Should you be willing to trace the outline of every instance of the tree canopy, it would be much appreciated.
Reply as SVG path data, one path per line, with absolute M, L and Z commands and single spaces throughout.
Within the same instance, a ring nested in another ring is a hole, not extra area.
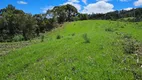
M 39 36 L 39 33 L 42 32 L 46 32 L 44 31 L 49 30 L 54 26 L 51 26 L 47 19 L 44 15 L 38 14 L 34 15 L 34 16 L 30 14 L 28 14 L 21 10 L 16 9 L 14 6 L 10 5 L 9 5 L 5 8 L 0 10 L 0 14 L 2 17 L 0 19 L 0 41 L 14 41 L 12 40 L 19 37 L 16 36 L 20 36 L 21 39 L 19 40 L 28 40 L 37 36 Z
M 78 12 L 76 8 L 73 6 L 69 4 L 61 6 L 55 6 L 52 10 L 48 10 L 46 14 L 48 15 L 52 15 L 52 16 L 58 23 L 62 23 L 66 21 L 73 21 L 73 18 L 77 16 Z

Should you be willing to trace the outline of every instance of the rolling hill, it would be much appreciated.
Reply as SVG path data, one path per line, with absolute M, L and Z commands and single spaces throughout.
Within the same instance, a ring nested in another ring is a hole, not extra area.
M 74 80 L 131 80 L 135 79 L 139 80 L 142 79 L 142 58 L 141 54 L 142 46 L 141 48 L 142 38 L 142 22 L 136 23 L 128 22 L 124 22 L 100 20 L 88 20 L 84 21 L 70 22 L 64 24 L 63 26 L 55 29 L 48 33 L 44 34 L 44 41 L 36 44 L 32 44 L 22 48 L 11 51 L 5 55 L 0 56 L 0 80 L 6 79 L 9 80 L 17 79 L 18 80 Z M 35 40 L 40 41 L 40 38 Z M 134 53 L 137 52 L 137 55 Z

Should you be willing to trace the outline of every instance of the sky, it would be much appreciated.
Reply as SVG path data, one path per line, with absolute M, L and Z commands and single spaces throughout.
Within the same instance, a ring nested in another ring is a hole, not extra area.
M 0 0 L 0 9 L 5 8 L 8 4 L 12 4 L 14 6 L 18 9 L 20 9 L 26 12 L 27 13 L 35 14 L 44 13 L 49 9 L 51 9 L 55 6 L 65 5 L 66 4 L 70 4 L 76 7 L 79 12 L 82 13 L 89 13 L 87 14 L 96 13 L 105 13 L 116 10 L 128 10 L 139 7 L 142 7 L 142 0 Z

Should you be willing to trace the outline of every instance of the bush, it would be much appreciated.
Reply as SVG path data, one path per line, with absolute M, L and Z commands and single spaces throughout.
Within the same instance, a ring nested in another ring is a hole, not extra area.
M 131 39 L 133 37 L 129 34 L 124 34 L 123 37 L 125 39 Z
M 15 41 L 15 42 L 24 40 L 24 37 L 21 35 L 18 35 L 14 36 L 12 40 Z
M 112 32 L 114 32 L 114 29 L 110 28 L 106 28 L 105 31 Z
M 135 54 L 138 49 L 140 44 L 135 40 L 130 39 L 126 39 L 123 44 L 125 46 L 123 46 L 125 53 L 130 54 Z
M 90 43 L 90 39 L 88 37 L 86 33 L 84 34 L 82 35 L 84 36 L 82 36 L 84 40 L 84 43 Z
M 45 41 L 44 40 L 44 35 L 42 35 L 41 38 L 41 42 Z
M 73 33 L 72 36 L 75 36 L 75 33 Z
M 61 39 L 61 37 L 62 36 L 58 35 L 57 34 L 56 39 Z
M 121 26 L 121 28 L 124 28 L 124 26 Z

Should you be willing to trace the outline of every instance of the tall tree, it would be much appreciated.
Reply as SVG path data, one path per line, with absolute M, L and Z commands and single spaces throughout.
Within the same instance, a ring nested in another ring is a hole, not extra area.
M 52 10 L 48 10 L 46 14 L 48 15 L 52 15 L 53 20 L 57 20 L 58 23 L 62 23 L 66 21 L 74 21 L 72 20 L 74 16 L 75 17 L 78 13 L 77 9 L 73 6 L 68 4 L 67 5 L 59 6 L 55 6 Z
M 67 15 L 67 19 L 68 21 L 72 21 L 72 17 L 75 17 L 78 13 L 77 9 L 73 6 L 69 4 L 67 4 L 66 6 L 65 4 Z

